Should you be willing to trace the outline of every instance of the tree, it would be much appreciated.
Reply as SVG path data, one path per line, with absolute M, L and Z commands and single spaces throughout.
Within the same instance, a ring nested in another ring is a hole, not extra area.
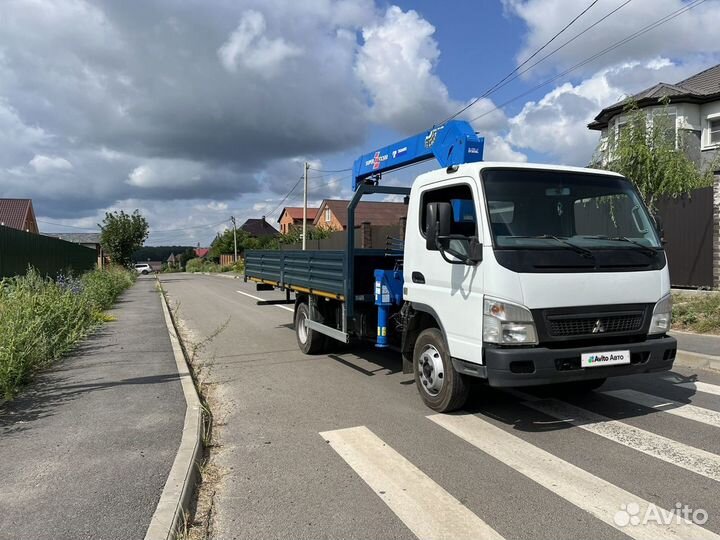
M 302 225 L 291 225 L 286 233 L 281 234 L 278 240 L 280 244 L 297 244 L 302 242 Z M 334 229 L 324 226 L 319 226 L 315 227 L 307 227 L 308 240 L 319 240 L 328 238 Z
M 149 234 L 149 227 L 145 218 L 136 210 L 130 215 L 121 210 L 120 212 L 106 213 L 102 224 L 98 224 L 101 230 L 100 242 L 103 249 L 114 263 L 126 266 L 130 265 L 133 252 L 142 247 Z
M 256 237 L 252 236 L 242 229 L 237 229 L 237 240 L 238 254 L 241 255 L 246 249 L 276 249 L 278 246 L 277 238 L 273 236 Z M 232 229 L 227 229 L 222 233 L 218 234 L 211 244 L 209 258 L 215 259 L 219 259 L 221 254 L 234 254 L 234 241 Z
M 655 213 L 658 197 L 675 197 L 686 194 L 695 189 L 712 185 L 717 162 L 701 170 L 688 156 L 685 138 L 681 132 L 676 135 L 674 116 L 669 115 L 666 100 L 663 109 L 649 113 L 639 108 L 636 102 L 631 102 L 624 108 L 628 119 L 619 132 L 618 136 L 611 132 L 606 142 L 599 146 L 590 166 L 618 172 L 634 183 L 649 210 Z

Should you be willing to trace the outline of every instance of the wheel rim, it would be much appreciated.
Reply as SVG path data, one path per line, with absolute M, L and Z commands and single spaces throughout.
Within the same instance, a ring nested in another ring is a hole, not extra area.
M 307 318 L 305 313 L 300 313 L 298 320 L 298 336 L 300 340 L 303 344 L 307 342 L 308 335 Z
M 426 345 L 421 352 L 418 364 L 418 372 L 421 385 L 425 392 L 432 396 L 437 396 L 442 389 L 444 382 L 444 366 L 441 354 L 435 346 L 431 345 Z

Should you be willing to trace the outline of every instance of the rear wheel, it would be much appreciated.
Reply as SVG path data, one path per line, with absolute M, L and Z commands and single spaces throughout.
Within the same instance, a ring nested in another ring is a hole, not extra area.
M 144 270 L 140 273 L 142 273 L 142 275 L 148 275 L 148 271 L 146 270 Z
M 325 336 L 307 326 L 307 322 L 309 319 L 309 307 L 307 303 L 302 303 L 297 306 L 294 324 L 298 346 L 304 354 L 317 354 L 323 351 L 325 344 Z
M 413 355 L 413 364 L 415 379 L 421 398 L 428 407 L 439 412 L 450 412 L 463 406 L 468 396 L 468 387 L 462 375 L 456 372 L 441 332 L 436 328 L 430 328 L 421 332 L 415 343 Z

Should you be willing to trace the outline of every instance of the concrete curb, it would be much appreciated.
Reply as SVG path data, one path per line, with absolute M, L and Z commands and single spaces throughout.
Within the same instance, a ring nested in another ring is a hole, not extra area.
M 228 279 L 239 279 L 243 276 L 237 274 L 223 273 L 216 272 L 218 273 L 201 272 L 202 275 L 213 276 L 222 277 Z
M 202 433 L 203 423 L 202 406 L 189 370 L 188 365 L 179 340 L 177 332 L 158 277 L 163 311 L 186 403 L 186 411 L 182 437 L 176 456 L 156 509 L 145 536 L 145 540 L 165 540 L 174 539 L 183 521 L 184 514 L 189 507 L 198 475 L 198 463 L 202 448 Z
M 716 356 L 708 355 L 686 351 L 678 350 L 674 364 L 675 365 L 694 368 L 707 368 L 720 371 L 720 357 Z

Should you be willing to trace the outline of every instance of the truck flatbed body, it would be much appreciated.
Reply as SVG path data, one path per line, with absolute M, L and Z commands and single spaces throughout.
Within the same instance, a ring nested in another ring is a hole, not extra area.
M 352 253 L 352 264 L 354 272 L 348 272 L 348 256 L 346 250 L 250 250 L 246 252 L 245 263 L 245 276 L 248 280 L 298 292 L 319 295 L 343 301 L 350 295 L 361 296 L 373 294 L 372 269 L 377 268 L 392 269 L 402 254 L 381 249 L 355 249 Z M 349 275 L 355 276 L 354 283 L 349 284 Z

